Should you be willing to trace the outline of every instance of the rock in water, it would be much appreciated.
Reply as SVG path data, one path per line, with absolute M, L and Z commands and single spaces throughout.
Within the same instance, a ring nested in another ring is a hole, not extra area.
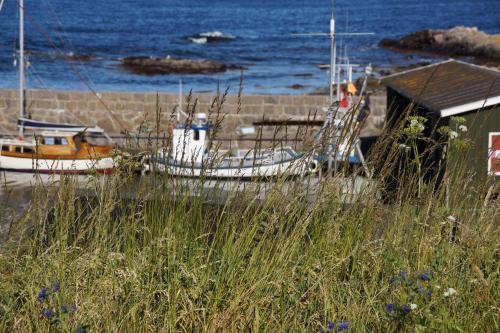
M 220 73 L 237 67 L 214 61 L 172 58 L 138 57 L 129 57 L 121 59 L 123 68 L 131 72 L 137 74 L 151 75 L 172 74 L 205 74 Z
M 451 56 L 470 56 L 480 60 L 500 62 L 500 35 L 490 35 L 477 29 L 476 27 L 469 28 L 469 27 L 458 26 L 448 30 L 436 29 L 438 30 L 429 29 L 416 32 L 398 39 L 383 39 L 378 46 L 404 51 L 421 51 Z

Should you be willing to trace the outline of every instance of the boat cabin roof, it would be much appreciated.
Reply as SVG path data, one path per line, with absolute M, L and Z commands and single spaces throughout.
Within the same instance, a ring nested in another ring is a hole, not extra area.
M 39 135 L 43 137 L 73 137 L 79 134 L 79 132 L 69 132 L 51 131 L 44 131 L 37 135 Z
M 36 142 L 33 140 L 29 140 L 9 139 L 0 139 L 0 145 L 2 146 L 11 145 L 20 146 L 24 146 L 31 147 L 36 145 Z

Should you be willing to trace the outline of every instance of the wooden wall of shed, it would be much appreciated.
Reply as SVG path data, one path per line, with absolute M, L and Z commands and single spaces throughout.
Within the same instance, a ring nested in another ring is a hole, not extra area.
M 450 123 L 450 127 L 458 133 L 462 137 L 470 140 L 471 145 L 468 149 L 458 150 L 454 149 L 450 150 L 448 168 L 463 168 L 466 178 L 471 180 L 481 186 L 487 178 L 492 181 L 497 182 L 496 186 L 500 186 L 500 176 L 488 176 L 488 158 L 489 132 L 500 132 L 500 104 L 480 111 L 475 111 L 460 115 L 459 116 L 465 118 L 467 129 L 466 133 L 461 132 L 458 128 L 458 124 L 451 119 Z

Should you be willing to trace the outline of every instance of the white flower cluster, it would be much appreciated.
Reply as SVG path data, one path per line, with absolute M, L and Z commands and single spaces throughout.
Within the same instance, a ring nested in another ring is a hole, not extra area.
M 453 140 L 457 138 L 458 137 L 458 133 L 455 131 L 452 130 L 449 132 L 449 136 L 450 140 Z
M 412 119 L 410 122 L 410 128 L 414 131 L 415 131 L 419 133 L 423 132 L 425 128 L 425 126 L 416 119 Z
M 457 128 L 461 131 L 464 132 L 464 133 L 468 131 L 468 130 L 467 126 L 463 125 L 461 125 Z
M 408 152 L 411 151 L 411 147 L 410 147 L 405 144 L 402 143 L 398 145 L 400 149 Z
M 458 293 L 457 292 L 454 288 L 448 288 L 448 290 L 443 293 L 444 297 L 449 297 L 454 295 Z

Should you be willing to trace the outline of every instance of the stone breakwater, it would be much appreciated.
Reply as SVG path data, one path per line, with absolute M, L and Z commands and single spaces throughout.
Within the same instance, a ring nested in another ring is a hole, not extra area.
M 170 93 L 146 93 L 104 92 L 100 93 L 38 90 L 27 90 L 26 111 L 33 119 L 46 121 L 80 123 L 100 126 L 113 136 L 122 133 L 126 130 L 131 133 L 157 133 L 156 119 L 160 119 L 159 134 L 164 133 L 172 118 L 173 111 L 178 102 L 178 95 Z M 237 134 L 238 127 L 251 125 L 262 120 L 273 121 L 304 121 L 315 116 L 317 120 L 323 120 L 325 114 L 320 110 L 327 105 L 328 96 L 290 95 L 257 95 L 241 96 L 241 107 L 238 107 L 238 96 L 227 96 L 219 115 L 224 117 L 220 137 L 224 139 L 246 138 Z M 18 113 L 18 92 L 14 90 L 0 90 L 0 134 L 15 133 Z M 385 117 L 385 96 L 377 95 L 371 98 L 372 111 L 362 132 L 363 136 L 373 136 L 379 133 Z M 216 94 L 201 93 L 192 95 L 192 101 L 197 100 L 196 111 L 208 114 Z M 265 126 L 262 132 L 262 138 L 272 138 L 276 130 L 275 126 Z M 297 126 L 293 126 L 286 131 L 286 139 L 297 138 Z M 184 95 L 183 110 L 186 110 L 188 97 Z M 157 114 L 157 105 L 162 109 L 161 115 Z M 250 134 L 246 139 L 253 139 Z M 299 134 L 299 140 L 304 138 Z

